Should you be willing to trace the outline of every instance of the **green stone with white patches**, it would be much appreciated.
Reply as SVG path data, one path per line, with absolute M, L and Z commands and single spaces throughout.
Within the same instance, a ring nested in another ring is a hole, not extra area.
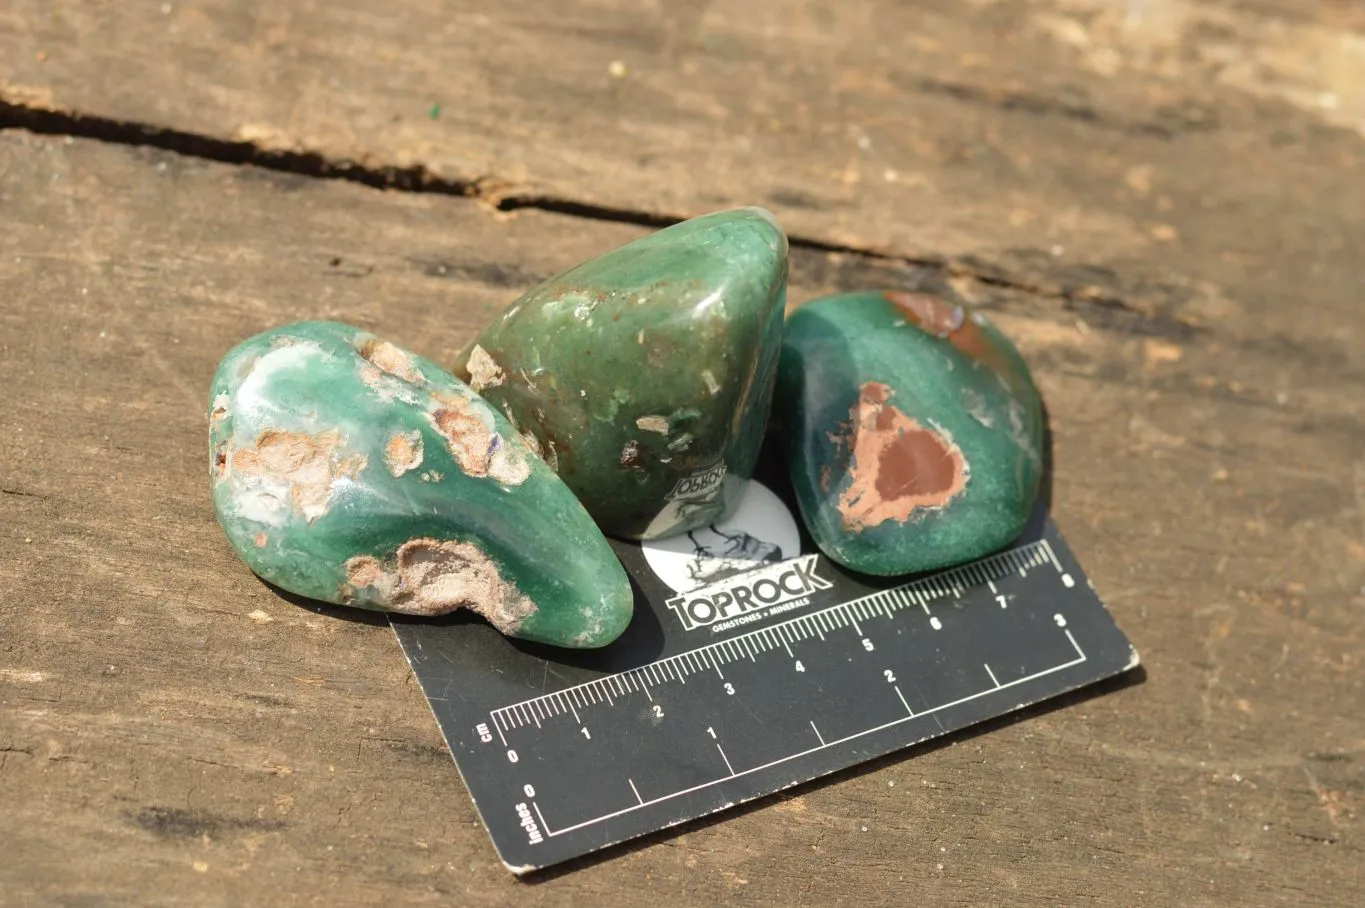
M 721 520 L 735 508 L 754 469 L 767 418 L 780 347 L 787 272 L 787 239 L 768 211 L 748 208 L 716 213 L 680 223 L 591 260 L 532 289 L 495 320 L 458 359 L 456 373 L 508 415 L 608 534 L 631 539 L 662 538 Z
M 530 450 L 505 418 L 459 380 L 433 363 L 354 327 L 331 322 L 301 322 L 256 335 L 226 354 L 213 380 L 210 410 L 211 483 L 216 514 L 236 552 L 263 579 L 291 592 L 332 603 L 420 615 L 439 615 L 464 606 L 481 614 L 505 634 L 561 646 L 598 647 L 614 641 L 631 619 L 634 594 L 608 543 L 568 488 Z

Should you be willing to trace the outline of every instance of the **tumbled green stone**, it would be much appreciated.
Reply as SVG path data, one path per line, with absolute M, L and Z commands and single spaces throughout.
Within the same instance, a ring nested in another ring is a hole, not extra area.
M 854 570 L 877 575 L 895 575 L 953 565 L 981 556 L 1009 543 L 1023 530 L 1035 503 L 1043 465 L 1043 416 L 1041 399 L 1016 348 L 982 316 L 929 295 L 894 292 L 848 294 L 822 298 L 799 308 L 787 321 L 773 418 L 788 452 L 790 473 L 802 516 L 821 550 L 831 559 Z
M 787 238 L 767 211 L 751 208 L 716 213 L 677 224 L 603 255 L 543 283 L 522 296 L 459 356 L 457 374 L 502 410 L 572 490 L 607 534 L 634 539 L 662 538 L 723 519 L 737 504 L 754 468 L 765 427 L 780 348 L 787 270 Z
M 533 453 L 501 415 L 441 367 L 361 330 L 336 322 L 301 322 L 254 336 L 226 354 L 213 380 L 210 415 L 211 481 L 216 513 L 234 549 L 259 576 L 288 591 L 327 602 L 420 615 L 439 615 L 464 606 L 476 611 L 505 634 L 562 646 L 597 647 L 615 640 L 631 619 L 634 598 L 625 573 L 605 539 L 573 495 Z

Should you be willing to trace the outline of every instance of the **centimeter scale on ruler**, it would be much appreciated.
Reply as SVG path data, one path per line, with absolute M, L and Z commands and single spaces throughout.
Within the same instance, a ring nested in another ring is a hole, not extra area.
M 493 709 L 476 730 L 480 741 L 504 748 L 508 775 L 524 780 L 514 793 L 528 845 L 600 825 L 603 838 L 616 839 L 608 827 L 622 817 L 714 791 L 710 811 L 731 805 L 726 784 L 837 750 L 861 759 L 893 748 L 877 746 L 877 735 L 918 722 L 924 726 L 920 741 L 952 727 L 961 727 L 1056 692 L 1024 693 L 1031 683 L 1083 665 L 1089 657 L 1067 623 L 1066 594 L 1078 586 L 1045 538 L 959 568 L 847 601 L 605 677 Z M 1053 610 L 1032 589 L 1026 614 L 1009 615 L 1015 584 L 1031 574 L 1054 587 Z M 1003 623 L 1002 633 L 982 634 L 982 625 Z M 813 775 L 793 769 L 793 781 Z M 1019 701 L 1000 706 L 1014 691 Z

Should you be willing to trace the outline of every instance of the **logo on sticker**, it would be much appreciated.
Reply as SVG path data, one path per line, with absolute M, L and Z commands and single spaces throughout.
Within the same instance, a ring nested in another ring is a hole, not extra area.
M 669 599 L 665 602 L 689 631 L 702 626 L 710 626 L 717 632 L 752 622 L 766 616 L 792 610 L 810 604 L 810 593 L 830 588 L 833 584 L 818 575 L 816 568 L 819 555 L 810 554 L 746 573 L 716 584 Z
M 817 555 L 800 556 L 800 533 L 790 509 L 770 490 L 757 481 L 750 482 L 741 505 L 731 518 L 676 536 L 641 544 L 645 561 L 660 580 L 677 595 L 665 601 L 687 630 L 708 626 L 717 632 L 806 604 L 809 593 L 832 586 L 816 572 Z

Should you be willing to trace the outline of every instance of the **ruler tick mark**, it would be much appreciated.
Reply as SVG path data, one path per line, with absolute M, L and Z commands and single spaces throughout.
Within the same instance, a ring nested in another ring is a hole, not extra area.
M 918 715 L 914 714 L 848 735 L 833 742 L 824 742 L 820 746 L 807 749 L 746 770 L 742 775 L 747 775 L 795 760 L 825 748 L 867 736 L 926 715 L 933 715 L 937 720 L 937 714 L 994 692 L 994 687 L 949 702 L 941 704 Z M 641 807 L 684 796 L 709 787 L 729 778 L 741 776 L 731 768 L 732 776 L 696 785 L 655 798 L 642 805 L 636 805 L 559 829 L 553 829 L 546 822 L 535 800 L 530 803 L 547 836 L 553 837 L 561 835 L 635 811 Z M 1000 687 L 1012 687 L 1038 679 L 1066 669 L 1085 661 L 1083 657 L 1032 674 L 1007 683 Z M 729 760 L 721 749 L 721 754 L 729 767 Z
M 896 693 L 910 717 L 914 717 L 915 715 L 914 711 L 910 708 L 902 693 L 899 689 L 898 685 L 893 685 L 893 689 Z
M 650 685 L 661 685 L 675 679 L 685 686 L 687 675 L 713 669 L 724 680 L 721 665 L 747 657 L 757 663 L 756 656 L 776 649 L 779 644 L 789 658 L 795 658 L 790 645 L 816 636 L 825 643 L 827 634 L 849 626 L 862 636 L 861 622 L 883 614 L 890 619 L 898 609 L 920 604 L 934 630 L 942 630 L 942 622 L 930 612 L 929 601 L 951 595 L 960 598 L 968 587 L 986 586 L 998 596 L 995 580 L 1016 571 L 1027 578 L 1030 568 L 1052 563 L 1059 573 L 1063 571 L 1050 545 L 1044 540 L 895 588 L 880 591 L 766 628 L 752 631 L 640 667 L 504 707 L 491 714 L 501 740 L 506 745 L 505 731 L 540 723 L 570 710 L 578 721 L 577 707 L 606 702 L 614 706 L 614 697 L 642 690 L 653 703 Z M 1078 656 L 1070 665 L 1087 661 L 1085 654 L 1063 620 L 1057 618 Z M 1060 573 L 1064 587 L 1077 585 L 1070 574 Z M 1018 682 L 999 684 L 991 669 L 986 667 L 998 690 Z
M 822 746 L 826 746 L 823 737 L 814 723 L 811 719 L 810 724 L 817 738 L 820 742 Z
M 988 664 L 983 664 L 986 671 L 994 685 L 997 689 L 1001 687 L 1000 682 L 999 682 Z
M 728 758 L 719 744 L 717 743 L 717 748 L 724 761 L 726 766 L 729 771 L 731 777 L 735 777 L 735 772 L 732 767 Z
M 555 833 L 551 832 L 548 824 L 546 823 L 537 803 L 532 800 L 531 805 L 537 816 L 540 821 L 541 827 L 545 830 L 547 835 L 553 836 Z
M 1046 552 L 1047 556 L 1051 561 L 1059 573 L 1064 573 L 1064 572 L 1049 541 L 1042 539 L 1042 547 Z
M 644 800 L 640 795 L 633 780 L 628 778 L 628 782 L 641 807 L 644 805 Z

